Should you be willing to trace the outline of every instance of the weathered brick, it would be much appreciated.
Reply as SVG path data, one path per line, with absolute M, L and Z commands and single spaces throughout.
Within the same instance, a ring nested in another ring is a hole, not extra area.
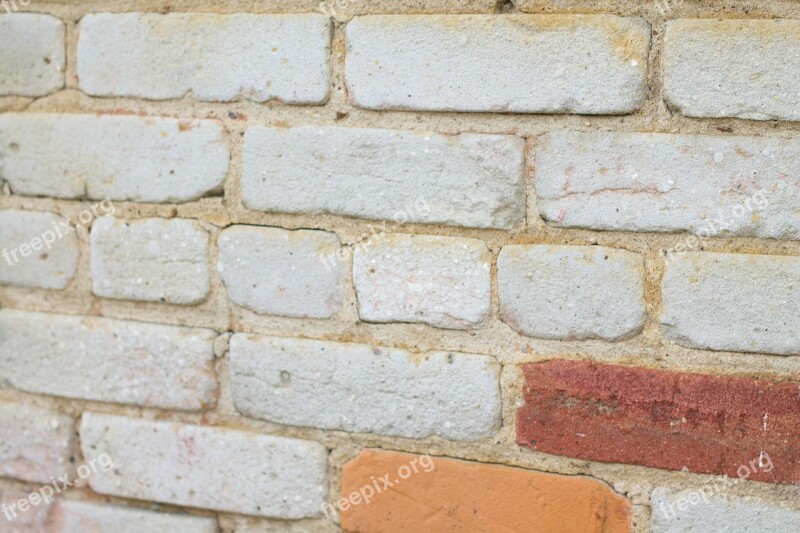
M 0 16 L 0 95 L 41 96 L 57 91 L 64 86 L 65 48 L 65 37 L 64 24 L 58 19 L 49 15 L 29 13 L 16 13 Z
M 80 432 L 83 455 L 89 460 L 106 452 L 113 459 L 114 469 L 108 472 L 98 471 L 88 478 L 92 489 L 99 493 L 235 513 L 293 519 L 318 515 L 327 492 L 327 450 L 322 444 L 311 441 L 218 428 L 167 422 L 155 422 L 95 413 L 83 413 Z
M 287 424 L 363 433 L 372 433 L 413 438 L 437 436 L 455 440 L 473 441 L 493 435 L 500 425 L 499 365 L 489 356 L 440 352 L 413 354 L 403 350 L 356 344 L 235 334 L 230 340 L 230 357 L 233 397 L 237 409 L 246 416 Z
M 662 302 L 661 329 L 667 338 L 681 345 L 694 348 L 731 351 L 772 353 L 782 355 L 800 355 L 800 257 L 717 253 L 689 252 L 675 255 L 673 260 L 668 263 L 662 284 Z
M 0 313 L 0 379 L 15 388 L 30 392 L 90 400 L 187 410 L 197 410 L 214 404 L 216 400 L 216 379 L 213 365 L 215 332 L 209 330 L 90 317 L 49 314 L 3 309 Z
M 601 15 L 407 15 L 358 16 L 346 26 L 346 81 L 350 100 L 358 106 L 375 109 L 417 109 L 424 110 L 615 114 L 633 112 L 641 107 L 647 95 L 646 75 L 650 29 L 643 19 Z
M 0 492 L 0 529 L 0 533 L 57 533 L 57 531 L 48 520 L 50 510 L 53 506 L 53 502 L 40 501 L 39 505 L 34 506 L 26 502 L 30 493 L 12 489 Z
M 800 511 L 774 505 L 759 498 L 704 494 L 702 490 L 671 491 L 664 488 L 658 488 L 652 493 L 651 504 L 651 533 L 687 533 L 703 531 L 717 531 L 773 533 L 790 533 L 796 530 L 796 526 L 800 521 Z M 705 492 L 713 492 L 713 487 L 705 486 L 697 489 L 706 488 Z
M 800 389 L 795 382 L 773 382 L 754 378 L 705 375 L 577 361 L 549 361 L 523 366 L 526 384 L 523 390 L 525 403 L 517 412 L 517 443 L 541 452 L 605 462 L 625 463 L 674 470 L 738 476 L 743 465 L 750 470 L 748 477 L 758 481 L 797 483 L 800 479 Z M 761 468 L 767 454 L 775 468 Z
M 65 219 L 49 212 L 44 212 L 13 210 L 1 210 L 0 215 L 0 248 L 2 255 L 0 262 L 0 284 L 47 289 L 64 289 L 75 276 L 77 268 L 79 255 L 78 240 L 73 230 L 64 228 Z
M 689 231 L 704 238 L 715 236 L 749 236 L 775 238 L 800 239 L 800 221 L 796 214 L 800 206 L 800 186 L 786 177 L 800 174 L 800 144 L 795 140 L 759 137 L 733 137 L 615 132 L 587 133 L 563 132 L 547 133 L 536 140 L 536 189 L 539 212 L 550 225 L 607 230 L 645 231 Z
M 24 404 L 10 403 L 0 403 L 0 475 L 31 482 L 48 483 L 55 478 L 71 472 L 70 458 L 73 442 L 73 418 L 55 411 Z
M 342 270 L 336 254 L 341 245 L 335 234 L 322 231 L 304 230 L 291 231 L 278 228 L 234 226 L 223 231 L 218 238 L 219 254 L 218 271 L 232 301 L 237 304 L 258 313 L 296 317 L 329 318 L 340 310 L 342 303 Z
M 183 304 L 195 304 L 205 299 L 209 292 L 210 281 L 209 252 L 209 235 L 198 222 L 184 219 L 162 219 L 156 218 L 128 221 L 111 217 L 102 217 L 93 223 L 91 231 L 91 269 L 94 294 L 102 297 Z
M 376 129 L 320 127 L 276 128 L 250 127 L 245 136 L 242 185 L 244 206 L 255 210 L 311 214 L 326 213 L 396 222 L 437 223 L 458 226 L 511 229 L 524 221 L 525 191 L 524 140 L 514 136 L 464 133 L 455 137 L 428 132 Z
M 601 339 L 613 341 L 623 339 L 639 332 L 646 318 L 644 296 L 644 262 L 640 255 L 628 251 L 598 246 L 530 245 L 507 245 L 502 248 L 497 263 L 501 319 L 517 331 L 532 337 L 567 340 Z
M 29 113 L 0 113 L 0 146 L 5 146 L 0 178 L 6 180 L 15 194 L 67 198 L 88 198 L 150 202 L 186 202 L 220 190 L 228 169 L 229 153 L 226 136 L 220 122 L 213 120 L 181 120 L 164 117 L 147 117 L 116 115 Z
M 214 533 L 218 531 L 215 519 L 211 518 L 172 513 L 154 512 L 138 508 L 126 507 L 73 500 L 60 499 L 53 507 L 48 518 L 51 533 L 90 532 L 138 533 L 143 531 L 179 533 Z
M 359 313 L 362 320 L 370 322 L 419 322 L 442 328 L 464 329 L 479 326 L 486 320 L 490 312 L 490 277 L 491 255 L 485 244 L 477 239 L 416 235 L 384 234 L 355 251 L 353 266 L 353 278 L 358 298 Z
M 345 464 L 343 469 L 342 496 L 351 500 L 341 507 L 341 525 L 345 531 L 407 532 L 418 531 L 488 532 L 557 531 L 567 533 L 582 533 L 590 531 L 618 533 L 631 531 L 631 503 L 626 499 L 616 494 L 601 482 L 586 478 L 549 474 L 509 467 L 436 457 L 420 457 L 416 455 L 366 448 L 357 458 Z M 360 490 L 369 495 L 369 487 L 374 495 L 367 501 L 360 497 Z M 385 491 L 384 475 L 393 486 Z
M 741 19 L 718 20 L 704 18 L 700 19 L 683 19 L 668 21 L 666 26 L 664 64 L 665 95 L 668 105 L 687 116 L 698 117 L 735 117 L 760 120 L 782 119 L 787 120 L 800 120 L 800 95 L 796 89 L 800 82 L 800 20 L 772 19 L 747 20 Z
M 325 102 L 328 96 L 331 26 L 327 18 L 317 14 L 297 14 L 289 15 L 186 13 L 157 14 L 153 13 L 89 14 L 81 20 L 77 67 L 81 90 L 89 94 L 100 96 L 132 96 L 158 100 L 178 98 L 191 94 L 199 100 L 226 101 L 246 99 L 258 102 L 276 99 L 289 103 L 316 104 Z

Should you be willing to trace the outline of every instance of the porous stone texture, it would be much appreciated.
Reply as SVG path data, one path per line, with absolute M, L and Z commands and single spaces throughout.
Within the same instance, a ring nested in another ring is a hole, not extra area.
M 34 113 L 2 113 L 0 117 L 0 147 L 3 165 L 0 169 L 0 180 L 6 180 L 15 194 L 73 199 L 88 198 L 160 203 L 190 201 L 219 190 L 227 174 L 229 158 L 227 139 L 220 122 L 215 120 L 113 115 Z
M 771 255 L 688 252 L 677 256 L 668 263 L 662 284 L 661 330 L 667 338 L 683 346 L 704 349 L 770 353 L 782 355 L 800 355 L 800 257 Z
M 64 87 L 65 52 L 65 32 L 63 22 L 57 18 L 49 15 L 30 13 L 20 13 L 8 14 L 4 13 L 0 18 L 0 96 L 13 95 L 36 97 L 46 95 Z
M 653 533 L 686 533 L 708 531 L 716 531 L 772 533 L 790 533 L 796 529 L 796 524 L 800 523 L 800 511 L 784 507 L 780 507 L 758 498 L 723 495 L 709 495 L 697 490 L 689 489 L 681 491 L 659 487 L 653 491 L 651 501 L 651 525 Z
M 64 499 L 60 499 L 53 507 L 49 517 L 50 531 L 54 533 L 104 532 L 125 533 L 158 532 L 183 533 L 214 533 L 218 531 L 216 520 L 212 518 L 173 513 L 155 512 L 137 508 Z
M 759 137 L 725 137 L 706 135 L 681 135 L 615 132 L 589 133 L 558 131 L 537 137 L 535 164 L 537 205 L 541 215 L 550 225 L 604 230 L 649 231 L 688 231 L 703 237 L 749 236 L 771 238 L 800 239 L 800 185 L 788 177 L 800 174 L 800 144 L 796 140 Z
M 296 104 L 321 104 L 328 98 L 331 23 L 327 18 L 316 14 L 271 15 L 241 13 L 229 15 L 206 13 L 119 13 L 89 14 L 81 20 L 77 57 L 77 66 L 81 89 L 88 94 L 99 96 L 133 96 L 156 100 L 181 98 L 189 94 L 200 100 L 225 101 L 246 99 L 259 102 L 275 99 Z
M 776 19 L 742 20 L 738 19 L 720 20 L 702 18 L 672 20 L 666 22 L 664 61 L 664 78 L 665 98 L 669 106 L 686 116 L 697 117 L 734 117 L 759 120 L 800 120 L 800 95 L 796 89 L 800 82 L 800 20 Z
M 607 114 L 631 113 L 643 105 L 647 92 L 646 75 L 650 29 L 643 19 L 601 15 L 408 15 L 404 16 L 376 15 L 354 18 L 345 28 L 347 48 L 345 74 L 349 98 L 355 105 L 373 109 L 416 109 L 421 110 Z
M 351 500 L 341 507 L 341 527 L 348 532 L 384 531 L 389 532 L 413 531 L 514 532 L 585 532 L 622 533 L 631 531 L 631 503 L 598 481 L 575 476 L 562 476 L 497 465 L 366 448 L 357 458 L 345 463 L 342 474 L 342 496 Z M 372 488 L 373 496 L 366 500 L 358 498 L 362 493 L 369 496 L 368 488 Z M 391 483 L 387 489 L 384 481 Z
M 275 128 L 251 126 L 245 135 L 242 184 L 243 203 L 249 209 L 278 212 L 312 214 L 326 213 L 387 221 L 397 224 L 413 222 L 484 228 L 512 229 L 524 220 L 524 139 L 508 135 L 466 134 L 450 136 L 430 132 L 381 129 L 321 127 Z
M 502 248 L 497 261 L 497 273 L 501 319 L 517 331 L 529 336 L 550 339 L 573 340 L 598 339 L 615 341 L 634 335 L 642 329 L 646 317 L 644 295 L 644 262 L 642 257 L 629 251 L 599 246 L 529 245 L 507 245 Z
M 208 296 L 210 284 L 209 249 L 209 235 L 198 222 L 192 220 L 155 218 L 131 221 L 110 217 L 102 217 L 93 223 L 91 231 L 91 273 L 94 294 L 105 298 L 186 304 L 200 303 Z
M 500 426 L 499 365 L 489 356 L 441 352 L 413 354 L 403 350 L 357 344 L 236 334 L 231 338 L 230 351 L 233 398 L 238 411 L 247 416 L 286 424 L 414 438 L 438 436 L 453 440 L 472 441 L 492 436 Z
M 70 461 L 73 443 L 73 418 L 56 411 L 20 403 L 0 402 L 0 476 L 38 483 L 49 483 L 53 479 L 72 472 Z
M 184 410 L 197 410 L 215 405 L 217 385 L 213 364 L 215 331 L 210 330 L 91 317 L 60 315 L 4 309 L 0 311 L 0 379 L 15 388 L 28 392 L 91 400 Z
M 357 293 L 360 318 L 368 322 L 401 322 L 424 323 L 438 328 L 466 329 L 482 325 L 490 313 L 490 280 L 491 254 L 482 240 L 418 235 L 384 234 L 356 249 L 353 261 L 353 280 Z
M 0 284 L 43 289 L 65 289 L 75 276 L 78 264 L 79 254 L 78 239 L 66 218 L 48 212 L 13 210 L 1 210 L 0 218 Z
M 83 414 L 80 429 L 81 446 L 84 457 L 90 460 L 106 453 L 113 459 L 114 469 L 107 472 L 100 469 L 88 479 L 93 490 L 99 493 L 242 514 L 290 519 L 318 516 L 327 491 L 327 449 L 318 442 L 219 428 L 168 422 L 155 422 L 119 416 L 88 412 Z
M 232 301 L 237 304 L 258 313 L 294 317 L 329 318 L 340 310 L 342 303 L 342 274 L 341 261 L 337 254 L 341 246 L 335 234 L 321 231 L 303 230 L 292 231 L 276 228 L 241 226 L 233 226 L 223 231 L 218 238 L 219 253 L 218 271 Z

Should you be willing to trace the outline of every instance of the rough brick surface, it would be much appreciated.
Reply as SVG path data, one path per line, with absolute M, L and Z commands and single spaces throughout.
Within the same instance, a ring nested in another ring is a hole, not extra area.
M 20 502 L 27 499 L 31 493 L 13 489 L 0 492 L 0 515 L 0 533 L 59 533 L 48 520 L 49 513 L 53 505 L 52 501 L 48 504 L 40 500 L 39 506 L 33 506 L 28 503 L 22 503 L 25 512 L 19 509 Z
M 651 503 L 652 533 L 681 533 L 721 531 L 771 533 L 793 533 L 800 522 L 800 511 L 776 506 L 758 498 L 721 495 L 708 496 L 697 490 L 673 491 L 663 488 L 658 488 L 652 493 Z
M 179 533 L 216 533 L 218 529 L 214 518 L 158 512 L 126 507 L 73 500 L 61 499 L 54 505 L 49 517 L 50 531 L 54 533 L 89 532 L 139 533 L 145 531 Z
M 286 424 L 415 438 L 423 438 L 436 435 L 455 440 L 475 440 L 493 435 L 500 425 L 499 365 L 489 356 L 440 352 L 413 355 L 403 350 L 372 347 L 368 345 L 297 339 L 236 335 L 231 338 L 230 350 L 233 396 L 237 408 L 243 415 Z
M 318 515 L 327 491 L 327 449 L 317 442 L 226 429 L 167 422 L 156 422 L 96 413 L 83 413 L 80 432 L 83 455 L 90 460 L 106 452 L 113 459 L 115 469 L 108 472 L 99 470 L 88 479 L 92 489 L 100 493 L 243 514 L 293 519 Z
M 218 271 L 233 302 L 258 313 L 296 317 L 329 318 L 338 312 L 342 303 L 342 276 L 341 261 L 335 256 L 341 245 L 335 234 L 321 231 L 302 230 L 292 231 L 276 228 L 234 226 L 223 231 L 218 238 L 219 252 Z
M 60 89 L 64 83 L 65 51 L 65 37 L 64 24 L 58 19 L 48 15 L 29 13 L 18 13 L 0 16 L 0 95 L 42 96 Z
M 524 140 L 506 135 L 466 134 L 450 136 L 427 132 L 356 128 L 308 127 L 281 129 L 254 126 L 247 130 L 244 147 L 242 187 L 244 206 L 255 210 L 313 214 L 327 213 L 388 221 L 400 224 L 407 222 L 436 223 L 458 226 L 510 229 L 524 220 Z
M 378 531 L 388 533 L 417 531 L 490 532 L 557 531 L 567 533 L 584 533 L 590 531 L 618 533 L 631 531 L 631 506 L 629 501 L 613 492 L 605 485 L 597 481 L 573 476 L 561 476 L 502 466 L 435 457 L 430 459 L 433 464 L 415 455 L 367 448 L 355 459 L 344 465 L 341 495 L 346 498 L 364 487 L 376 487 L 375 481 L 388 474 L 388 481 L 396 485 L 374 495 L 369 502 L 362 501 L 341 511 L 343 530 L 355 532 Z M 377 488 L 384 489 L 384 481 L 377 481 Z
M 800 120 L 800 95 L 796 89 L 800 81 L 800 40 L 796 37 L 800 31 L 800 20 L 718 20 L 704 18 L 695 20 L 685 19 L 668 21 L 666 27 L 664 63 L 665 95 L 668 104 L 686 116 L 699 117 L 735 117 L 760 120 L 782 119 L 787 120 Z
M 692 252 L 678 255 L 667 266 L 663 280 L 661 325 L 664 335 L 669 339 L 684 346 L 705 349 L 771 353 L 783 355 L 800 355 L 800 257 Z
M 73 418 L 52 410 L 16 403 L 0 403 L 0 476 L 9 477 L 31 482 L 48 483 L 52 477 L 58 477 L 71 472 L 70 457 L 72 452 L 73 426 Z
M 345 74 L 350 99 L 355 105 L 375 109 L 411 109 L 432 110 L 611 114 L 632 112 L 643 105 L 647 91 L 645 76 L 650 35 L 649 25 L 643 20 L 606 15 L 441 15 L 419 15 L 403 16 L 381 15 L 357 17 L 346 26 L 347 52 Z
M 386 234 L 355 250 L 353 264 L 353 278 L 358 297 L 359 313 L 362 320 L 370 322 L 419 322 L 442 328 L 462 329 L 479 326 L 487 319 L 490 312 L 490 278 L 491 254 L 483 242 L 476 239 L 394 234 Z
M 701 473 L 725 474 L 734 478 L 742 465 L 767 461 L 761 455 L 766 452 L 775 468 L 755 466 L 747 478 L 761 481 L 795 483 L 800 482 L 800 390 L 796 382 L 772 382 L 760 379 L 693 374 L 615 365 L 599 365 L 588 362 L 551 361 L 523 366 L 526 383 L 523 391 L 525 404 L 517 410 L 517 443 L 542 452 L 604 462 L 624 463 Z
M 735 235 L 792 239 L 800 239 L 800 219 L 796 214 L 800 206 L 800 186 L 786 177 L 800 174 L 800 143 L 794 140 L 759 137 L 734 137 L 612 132 L 585 133 L 573 132 L 553 132 L 539 137 L 536 142 L 536 186 L 538 209 L 550 225 L 608 230 L 649 231 L 689 231 L 702 237 Z
M 226 137 L 221 124 L 214 120 L 181 120 L 170 118 L 109 115 L 32 113 L 5 113 L 0 116 L 0 142 L 12 148 L 4 151 L 0 179 L 6 180 L 15 194 L 64 198 L 88 198 L 150 202 L 185 202 L 219 190 L 227 174 L 229 155 Z
M 180 98 L 190 93 L 199 100 L 224 101 L 247 99 L 259 102 L 276 99 L 291 103 L 311 104 L 324 103 L 328 94 L 331 29 L 329 19 L 317 14 L 284 15 L 187 13 L 155 14 L 134 13 L 114 14 L 89 14 L 81 20 L 77 67 L 81 89 L 86 93 L 99 96 L 134 96 L 157 100 Z
M 595 246 L 528 245 L 506 245 L 501 250 L 497 264 L 501 319 L 517 331 L 529 336 L 551 339 L 576 340 L 593 339 L 618 340 L 640 332 L 645 320 L 644 283 L 644 262 L 640 255 L 624 250 Z
M 216 378 L 213 366 L 215 332 L 209 330 L 89 317 L 59 315 L 3 309 L 0 313 L 0 381 L 7 381 L 12 387 L 29 392 L 67 397 L 172 409 L 195 410 L 213 405 L 216 400 Z
M 161 219 L 157 218 L 129 221 L 108 217 L 102 217 L 93 223 L 91 231 L 91 270 L 94 294 L 108 298 L 186 304 L 199 303 L 208 296 L 210 282 L 209 251 L 209 235 L 198 222 L 184 219 Z
M 64 289 L 74 277 L 77 269 L 79 255 L 78 240 L 74 231 L 65 229 L 66 220 L 52 213 L 46 212 L 11 210 L 2 210 L 0 217 L 0 284 L 47 289 Z

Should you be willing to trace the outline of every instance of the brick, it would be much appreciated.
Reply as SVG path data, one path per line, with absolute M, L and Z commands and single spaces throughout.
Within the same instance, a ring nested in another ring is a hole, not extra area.
M 210 330 L 91 317 L 59 315 L 3 309 L 0 313 L 0 380 L 17 389 L 29 392 L 74 398 L 170 409 L 198 410 L 215 405 L 217 384 L 213 363 L 215 332 Z
M 210 285 L 209 249 L 209 235 L 198 222 L 191 220 L 154 218 L 130 221 L 109 217 L 102 217 L 93 223 L 91 231 L 91 267 L 93 291 L 96 295 L 107 298 L 183 304 L 197 304 L 208 296 Z
M 257 313 L 295 317 L 328 318 L 334 315 L 341 309 L 343 297 L 342 288 L 342 271 L 339 260 L 334 257 L 340 246 L 338 238 L 335 234 L 322 231 L 302 230 L 291 231 L 278 228 L 232 226 L 222 232 L 218 240 L 219 252 L 218 271 L 233 302 Z
M 235 334 L 230 340 L 230 357 L 233 397 L 237 410 L 246 416 L 284 424 L 413 438 L 439 436 L 453 440 L 472 441 L 492 436 L 500 427 L 499 365 L 489 356 L 440 352 L 413 354 L 403 350 L 356 344 Z
M 643 19 L 601 15 L 379 15 L 356 17 L 346 26 L 347 49 L 345 75 L 349 98 L 355 105 L 373 109 L 412 109 L 416 110 L 607 114 L 631 113 L 643 106 L 647 92 L 646 75 L 650 28 Z
M 800 82 L 800 21 L 784 19 L 760 20 L 715 20 L 710 19 L 684 19 L 668 21 L 666 25 L 664 63 L 665 97 L 669 106 L 686 116 L 697 117 L 734 117 L 759 120 L 800 120 L 800 96 L 796 89 Z
M 46 95 L 62 88 L 64 84 L 65 52 L 65 35 L 64 24 L 58 19 L 48 15 L 29 13 L 16 13 L 0 16 L 0 96 L 13 95 L 36 97 Z
M 317 516 L 327 492 L 327 449 L 317 442 L 227 429 L 168 422 L 156 422 L 95 413 L 83 413 L 80 431 L 83 455 L 89 460 L 107 452 L 116 467 L 110 472 L 98 471 L 88 479 L 92 489 L 102 494 L 243 514 L 290 519 Z
M 154 512 L 137 508 L 126 507 L 73 500 L 60 499 L 53 508 L 49 517 L 52 532 L 93 532 L 138 533 L 144 531 L 168 531 L 172 533 L 214 533 L 218 532 L 216 520 L 212 518 L 173 513 Z
M 88 198 L 160 203 L 189 201 L 220 191 L 228 169 L 229 153 L 226 135 L 219 121 L 213 120 L 181 120 L 170 118 L 114 115 L 27 113 L 0 113 L 0 139 L 10 149 L 4 153 L 0 179 L 6 180 L 14 194 L 72 199 Z
M 524 335 L 548 339 L 573 340 L 598 339 L 614 341 L 629 337 L 641 331 L 646 317 L 644 295 L 644 262 L 640 255 L 628 251 L 596 246 L 529 245 L 507 245 L 502 248 L 497 261 L 500 314 L 502 320 Z
M 245 136 L 242 185 L 243 203 L 249 209 L 275 212 L 341 215 L 402 223 L 411 222 L 485 228 L 511 229 L 524 222 L 525 194 L 524 140 L 514 136 L 464 133 L 455 137 L 428 132 L 357 128 L 311 127 L 283 128 L 249 127 Z
M 49 483 L 52 477 L 56 478 L 71 473 L 70 459 L 73 445 L 73 418 L 55 411 L 23 404 L 9 403 L 0 403 L 0 476 L 10 477 L 30 482 Z
M 491 255 L 484 242 L 475 239 L 417 235 L 382 234 L 376 242 L 369 242 L 355 251 L 353 266 L 353 278 L 358 298 L 359 313 L 362 320 L 370 322 L 399 322 L 422 323 L 442 328 L 465 329 L 482 325 L 490 314 L 490 277 Z
M 686 533 L 698 531 L 757 531 L 761 533 L 789 533 L 796 528 L 790 524 L 800 524 L 800 511 L 774 505 L 758 498 L 721 495 L 707 496 L 696 490 L 673 491 L 663 488 L 658 488 L 652 493 L 651 504 L 651 532 L 656 533 Z
M 277 99 L 287 103 L 306 104 L 323 104 L 328 97 L 331 26 L 328 18 L 315 14 L 273 15 L 247 14 L 220 15 L 208 13 L 128 13 L 118 14 L 103 13 L 87 15 L 81 20 L 77 64 L 81 90 L 94 96 L 130 96 L 158 100 L 182 98 L 190 94 L 199 100 L 214 101 L 250 100 L 260 102 Z
M 48 503 L 43 500 L 36 506 L 24 503 L 26 511 L 21 511 L 18 506 L 22 500 L 26 500 L 31 493 L 12 489 L 0 493 L 0 533 L 53 533 L 55 529 L 48 519 L 50 509 L 53 505 L 52 501 Z
M 800 389 L 795 382 L 774 382 L 756 378 L 706 375 L 576 361 L 549 361 L 522 366 L 526 383 L 523 390 L 525 404 L 517 410 L 517 443 L 541 452 L 603 462 L 624 463 L 673 470 L 747 477 L 752 480 L 780 483 L 797 483 L 800 479 Z M 766 453 L 773 467 L 768 469 Z
M 693 348 L 729 351 L 772 353 L 782 355 L 800 355 L 800 257 L 695 252 L 674 255 L 674 259 L 668 263 L 662 284 L 662 303 L 661 328 L 665 337 L 681 345 Z
M 771 238 L 800 239 L 800 222 L 795 214 L 800 207 L 800 187 L 787 178 L 800 173 L 800 143 L 794 140 L 759 137 L 732 137 L 615 132 L 590 133 L 568 132 L 552 132 L 537 138 L 535 171 L 538 209 L 549 225 L 607 230 L 672 232 L 688 231 L 706 238 L 713 236 L 747 236 Z
M 78 240 L 73 230 L 68 235 L 63 227 L 65 219 L 53 213 L 15 210 L 1 210 L 0 215 L 0 247 L 3 257 L 0 263 L 0 284 L 46 289 L 64 289 L 76 275 L 79 255 Z
M 359 456 L 343 466 L 342 495 L 345 499 L 354 492 L 357 497 L 361 488 L 372 487 L 375 494 L 367 503 L 362 499 L 353 499 L 356 504 L 341 509 L 341 526 L 346 531 L 379 531 L 383 532 L 430 531 L 474 532 L 481 531 L 557 531 L 567 533 L 581 533 L 589 531 L 612 533 L 631 531 L 631 505 L 628 500 L 616 494 L 603 483 L 589 478 L 548 474 L 516 468 L 437 457 L 422 457 L 410 454 L 366 448 Z M 393 488 L 379 492 L 374 488 L 384 489 L 384 482 L 378 479 L 386 475 Z

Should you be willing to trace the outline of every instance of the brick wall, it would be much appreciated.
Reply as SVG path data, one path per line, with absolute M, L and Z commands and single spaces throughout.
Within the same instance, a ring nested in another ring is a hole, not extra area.
M 0 531 L 372 532 L 445 531 L 583 532 L 796 531 L 800 515 L 800 126 L 800 14 L 794 1 L 634 0 L 230 1 L 0 1 Z

